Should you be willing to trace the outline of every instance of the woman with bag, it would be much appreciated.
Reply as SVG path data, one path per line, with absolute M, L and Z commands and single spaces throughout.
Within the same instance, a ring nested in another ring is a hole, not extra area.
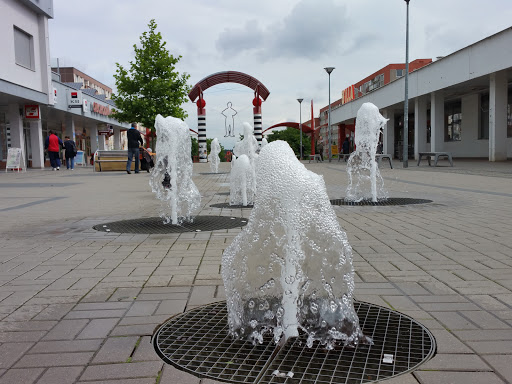
M 72 140 L 71 140 L 69 136 L 65 136 L 65 140 L 63 144 L 65 149 L 65 156 L 67 169 L 70 170 L 68 169 L 74 170 L 74 159 L 77 153 L 76 143 Z

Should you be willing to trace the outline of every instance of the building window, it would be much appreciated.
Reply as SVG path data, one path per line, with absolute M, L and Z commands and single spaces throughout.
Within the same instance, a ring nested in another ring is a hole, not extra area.
M 461 105 L 461 101 L 445 104 L 445 128 L 446 126 L 445 135 L 445 141 L 460 141 L 461 139 L 462 120 Z
M 489 94 L 482 94 L 480 97 L 480 123 L 479 128 L 478 139 L 489 139 Z
M 403 69 L 396 69 L 396 77 L 402 77 L 403 75 Z
M 16 64 L 35 71 L 34 49 L 33 44 L 33 37 L 20 29 L 14 26 L 14 38 L 15 58 Z

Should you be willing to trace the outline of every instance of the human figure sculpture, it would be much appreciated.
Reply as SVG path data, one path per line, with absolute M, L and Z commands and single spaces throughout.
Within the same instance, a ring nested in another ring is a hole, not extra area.
M 379 112 L 378 108 L 373 103 L 364 103 L 360 108 L 357 114 L 354 141 L 356 150 L 351 154 L 347 163 L 347 171 L 349 179 L 345 200 L 349 201 L 358 202 L 365 200 L 370 200 L 375 203 L 380 199 L 387 199 L 387 193 L 383 187 L 383 180 L 381 175 L 375 158 L 380 134 L 388 120 L 383 117 Z
M 221 112 L 224 117 L 225 115 L 225 136 L 223 137 L 234 137 L 234 116 L 238 114 L 236 110 L 232 108 L 232 104 L 233 103 L 229 102 L 227 104 L 227 108 L 225 109 Z
M 157 114 L 155 125 L 157 139 L 156 146 L 156 161 L 155 166 L 152 170 L 149 184 L 160 201 L 162 206 L 160 215 L 166 224 L 170 222 L 174 225 L 180 224 L 185 221 L 192 222 L 194 213 L 200 208 L 200 194 L 192 179 L 191 140 L 187 124 L 181 120 L 170 116 L 165 118 Z
M 247 338 L 256 343 L 261 343 L 265 334 L 272 335 L 276 344 L 282 337 L 286 339 L 297 336 L 300 328 L 308 334 L 307 345 L 311 347 L 314 341 L 318 341 L 330 349 L 337 343 L 352 345 L 368 340 L 363 335 L 353 305 L 354 277 L 351 248 L 330 203 L 323 177 L 307 170 L 296 158 L 293 151 L 286 142 L 278 140 L 270 143 L 262 148 L 257 163 L 257 192 L 248 223 L 226 249 L 222 258 L 222 273 L 227 299 L 229 333 L 236 338 Z

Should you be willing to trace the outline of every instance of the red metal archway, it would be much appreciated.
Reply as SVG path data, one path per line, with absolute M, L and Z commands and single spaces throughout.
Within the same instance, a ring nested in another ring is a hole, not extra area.
M 191 90 L 188 95 L 192 102 L 196 102 L 198 117 L 198 127 L 199 159 L 200 162 L 207 162 L 206 127 L 206 113 L 205 109 L 206 103 L 203 97 L 203 92 L 207 89 L 213 86 L 224 83 L 237 83 L 248 87 L 254 90 L 253 108 L 254 122 L 254 135 L 258 142 L 261 143 L 262 135 L 262 128 L 261 107 L 262 101 L 266 100 L 270 93 L 266 87 L 257 79 L 242 72 L 229 71 L 215 73 L 204 78 L 195 85 Z

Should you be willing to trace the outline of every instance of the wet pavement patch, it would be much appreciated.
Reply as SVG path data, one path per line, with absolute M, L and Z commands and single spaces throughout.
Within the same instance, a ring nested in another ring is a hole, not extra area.
M 373 339 L 373 344 L 361 344 L 355 347 L 346 347 L 340 345 L 328 351 L 316 342 L 311 349 L 306 346 L 307 335 L 291 338 L 283 345 L 277 346 L 270 337 L 265 338 L 263 344 L 253 345 L 250 341 L 232 339 L 228 334 L 227 313 L 225 301 L 196 308 L 171 318 L 156 331 L 152 340 L 157 354 L 167 363 L 196 376 L 232 383 L 281 383 L 292 384 L 357 383 L 366 383 L 375 382 L 414 370 L 435 355 L 436 349 L 435 339 L 428 329 L 408 316 L 387 308 L 364 302 L 354 301 L 354 307 L 358 315 L 360 324 L 364 334 Z
M 93 226 L 93 229 L 104 232 L 142 234 L 161 234 L 172 233 L 195 232 L 209 231 L 227 229 L 239 228 L 244 226 L 248 223 L 246 218 L 223 216 L 195 216 L 193 223 L 184 223 L 180 225 L 164 224 L 163 219 L 159 217 L 143 218 L 105 223 Z

